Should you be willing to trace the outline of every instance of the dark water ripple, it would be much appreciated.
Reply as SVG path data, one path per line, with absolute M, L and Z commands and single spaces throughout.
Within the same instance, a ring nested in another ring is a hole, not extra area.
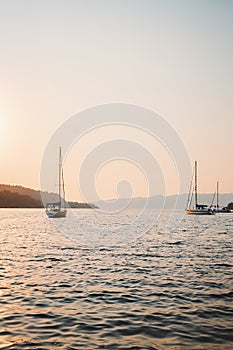
M 147 234 L 139 240 L 129 245 L 121 247 L 95 249 L 79 246 L 58 233 L 41 210 L 2 210 L 0 232 L 0 349 L 115 349 L 221 349 L 233 349 L 233 302 L 232 278 L 233 267 L 232 258 L 233 216 L 225 215 L 198 219 L 185 217 L 180 226 L 171 234 L 158 224 Z M 91 211 L 84 211 L 86 220 L 92 221 Z

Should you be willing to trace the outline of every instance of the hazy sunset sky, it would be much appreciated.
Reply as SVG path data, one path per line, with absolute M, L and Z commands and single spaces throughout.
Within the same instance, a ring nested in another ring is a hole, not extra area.
M 216 181 L 220 181 L 221 192 L 233 192 L 233 156 L 233 0 L 124 0 L 46 1 L 0 0 L 0 158 L 1 162 L 0 183 L 16 184 L 39 189 L 40 165 L 44 150 L 49 140 L 57 128 L 71 116 L 87 108 L 104 103 L 122 102 L 145 106 L 160 113 L 176 129 L 187 148 L 191 161 L 198 160 L 199 168 L 199 183 L 201 192 L 213 192 Z M 146 187 L 141 173 L 130 164 L 115 161 L 109 169 L 103 168 L 99 174 L 97 184 L 100 193 L 105 199 L 114 197 L 114 181 L 123 178 L 128 174 L 134 184 L 134 195 L 145 195 Z M 83 149 L 93 146 L 97 139 L 101 142 L 101 134 L 95 134 L 77 143 L 72 151 L 76 164 L 69 156 L 65 165 L 65 174 L 68 199 L 80 200 L 79 190 L 76 181 L 78 162 L 82 157 Z M 167 190 L 168 194 L 176 193 L 177 187 L 175 181 L 170 181 Z M 146 146 L 153 148 L 153 142 L 145 137 L 142 142 Z M 160 156 L 161 162 L 165 164 L 167 155 L 161 149 Z M 111 130 L 103 132 L 103 142 L 106 134 L 111 138 Z M 110 172 L 116 177 L 109 177 Z M 136 135 L 137 141 L 141 137 Z

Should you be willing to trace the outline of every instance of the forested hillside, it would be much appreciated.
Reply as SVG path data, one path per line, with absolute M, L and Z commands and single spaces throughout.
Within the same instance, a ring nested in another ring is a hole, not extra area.
M 39 208 L 43 207 L 42 202 L 39 200 L 35 199 L 28 195 L 23 195 L 15 192 L 11 192 L 6 190 L 2 190 L 4 191 L 0 191 L 0 208 Z

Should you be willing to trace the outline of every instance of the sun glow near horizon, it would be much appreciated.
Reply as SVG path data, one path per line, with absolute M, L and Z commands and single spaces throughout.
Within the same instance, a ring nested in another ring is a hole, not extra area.
M 7 127 L 7 123 L 4 111 L 0 110 L 0 152 L 2 153 L 3 150 L 6 146 L 7 134 L 8 136 Z

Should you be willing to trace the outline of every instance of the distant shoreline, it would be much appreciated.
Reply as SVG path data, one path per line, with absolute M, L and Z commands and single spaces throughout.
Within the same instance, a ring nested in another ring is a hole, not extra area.
M 0 210 L 3 209 L 39 209 L 37 210 L 41 209 L 42 209 L 42 210 L 46 208 L 42 207 L 1 207 L 0 205 Z M 95 209 L 91 207 L 83 207 L 85 206 L 77 208 L 71 208 L 74 209 Z M 98 209 L 100 208 L 95 208 Z M 69 210 L 69 207 L 68 208 Z
M 0 184 L 0 208 L 44 208 L 41 198 L 41 194 L 43 197 L 43 202 L 58 202 L 58 194 L 36 190 L 17 185 L 10 185 Z M 154 209 L 169 208 L 183 209 L 186 207 L 188 195 L 187 193 L 182 193 L 184 194 L 161 196 L 163 195 L 157 195 L 150 197 L 152 206 L 148 206 Z M 117 199 L 114 199 L 112 200 L 101 200 L 93 204 L 91 203 L 81 203 L 74 201 L 68 201 L 68 206 L 72 208 L 89 209 L 96 209 L 100 208 L 103 209 Z M 147 200 L 147 198 L 138 197 L 132 198 L 118 199 L 116 204 L 119 208 L 123 208 L 126 202 L 129 203 L 129 208 L 140 208 L 144 207 Z M 219 193 L 219 203 L 222 208 L 233 202 L 233 193 Z M 200 193 L 199 198 L 200 202 L 210 204 L 213 199 L 213 194 L 207 193 Z M 7 190 L 7 194 L 3 192 Z
M 48 202 L 58 201 L 57 194 L 45 192 L 38 191 L 20 186 L 14 185 L 16 186 L 0 184 L 0 208 L 5 209 L 21 209 L 19 208 L 26 209 L 39 209 L 44 208 L 41 198 L 41 192 L 43 196 Z M 96 205 L 87 203 L 82 203 L 70 201 L 66 203 L 69 208 L 88 209 L 93 209 L 98 208 Z

